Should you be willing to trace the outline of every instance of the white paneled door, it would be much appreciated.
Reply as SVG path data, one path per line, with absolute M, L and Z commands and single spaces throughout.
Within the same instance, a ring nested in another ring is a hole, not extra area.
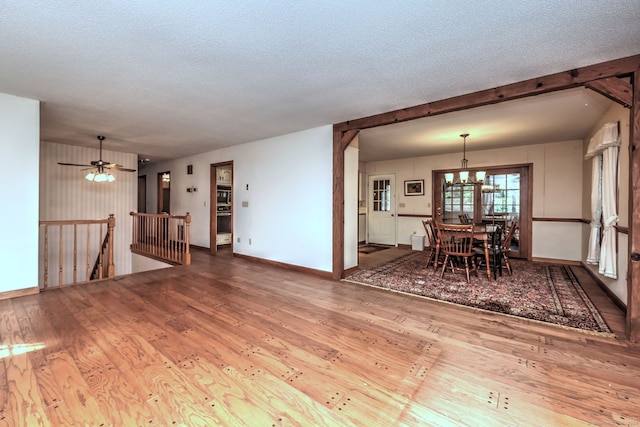
M 375 175 L 369 177 L 368 198 L 368 242 L 372 243 L 392 245 L 396 245 L 396 204 L 395 181 L 395 175 L 391 174 L 389 175 Z

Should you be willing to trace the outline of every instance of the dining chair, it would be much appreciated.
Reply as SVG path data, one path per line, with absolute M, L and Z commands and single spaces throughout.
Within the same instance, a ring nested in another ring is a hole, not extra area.
M 474 272 L 477 277 L 477 267 L 474 258 L 473 243 L 473 239 L 475 224 L 448 224 L 438 223 L 437 225 L 440 247 L 444 255 L 444 259 L 440 277 L 444 277 L 445 270 L 449 267 L 454 274 L 456 271 L 456 263 L 460 262 L 464 264 L 467 282 L 469 282 L 470 276 L 470 272 Z
M 503 264 L 506 268 L 510 276 L 512 276 L 512 272 L 507 255 L 510 251 L 511 243 L 514 237 L 514 233 L 518 227 L 518 220 L 513 220 L 501 246 L 501 267 Z
M 438 248 L 438 242 L 437 231 L 435 227 L 435 223 L 432 219 L 422 220 L 422 223 L 427 237 L 428 245 L 425 249 L 429 251 L 425 268 L 429 268 L 430 265 L 433 261 L 434 269 L 439 265 L 438 258 L 441 258 Z
M 502 277 L 502 270 L 503 242 L 502 237 L 504 233 L 502 226 L 498 225 L 492 230 L 494 231 L 488 233 L 489 235 L 487 244 L 489 268 L 493 274 L 494 280 L 497 279 L 498 273 Z M 474 256 L 477 268 L 486 267 L 487 259 L 484 248 L 484 244 L 482 247 L 474 245 Z
M 467 213 L 464 213 L 459 215 L 458 214 L 461 225 L 462 224 L 470 224 L 473 222 Z

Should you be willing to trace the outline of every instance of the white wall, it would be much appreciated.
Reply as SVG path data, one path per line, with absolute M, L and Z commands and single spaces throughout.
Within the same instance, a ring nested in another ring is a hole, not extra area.
M 132 273 L 132 265 L 130 248 L 132 232 L 132 219 L 129 213 L 137 210 L 137 174 L 119 171 L 112 172 L 117 181 L 110 183 L 97 183 L 87 181 L 84 177 L 87 172 L 80 167 L 62 166 L 58 162 L 86 164 L 99 159 L 99 146 L 96 138 L 96 148 L 91 148 L 44 142 L 40 144 L 40 220 L 103 219 L 108 218 L 109 214 L 114 214 L 116 219 L 114 253 L 115 272 L 117 276 Z M 137 155 L 107 150 L 103 150 L 103 160 L 119 164 L 132 169 L 137 169 Z
M 344 172 L 344 269 L 348 269 L 358 265 L 358 195 L 358 169 L 359 149 L 353 146 L 348 146 L 345 151 Z
M 0 198 L 4 207 L 0 211 L 0 220 L 3 225 L 0 230 L 0 292 L 37 287 L 38 255 L 38 175 L 39 153 L 39 101 L 17 97 L 0 93 L 0 169 L 4 178 L 0 191 Z
M 171 214 L 180 215 L 190 212 L 192 216 L 191 231 L 191 242 L 196 245 L 209 248 L 210 195 L 210 164 L 233 160 L 234 240 L 234 252 L 245 255 L 325 271 L 332 271 L 332 125 L 321 127 L 208 152 L 197 155 L 146 166 L 139 174 L 147 176 L 147 212 L 156 212 L 156 177 L 158 172 L 171 171 Z M 196 186 L 198 191 L 190 194 L 185 190 L 190 186 Z M 189 164 L 193 165 L 193 174 L 188 176 L 186 172 Z M 248 202 L 248 207 L 240 207 L 243 201 Z
M 550 218 L 582 218 L 582 141 L 567 141 L 562 142 L 469 152 L 467 156 L 470 160 L 470 167 L 477 167 L 533 163 L 533 217 Z M 366 167 L 367 176 L 380 174 L 395 173 L 397 177 L 396 183 L 398 206 L 404 203 L 404 207 L 398 207 L 398 214 L 432 215 L 432 171 L 459 167 L 461 154 L 452 154 L 368 163 Z M 567 260 L 579 260 L 582 248 L 582 233 L 580 224 L 571 223 L 534 222 L 533 227 L 532 256 L 540 258 L 553 258 Z M 411 236 L 414 232 L 424 235 L 421 218 L 411 217 L 399 217 L 397 222 L 398 232 L 398 244 L 411 244 Z M 405 180 L 425 179 L 425 196 L 404 196 L 403 186 Z

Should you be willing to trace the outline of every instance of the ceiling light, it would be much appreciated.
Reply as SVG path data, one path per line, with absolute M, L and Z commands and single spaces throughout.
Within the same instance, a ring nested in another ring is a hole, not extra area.
M 466 139 L 469 135 L 468 132 L 460 135 L 463 139 L 463 157 L 461 161 L 461 170 L 459 170 L 456 178 L 456 173 L 453 172 L 445 173 L 445 179 L 446 183 L 451 185 L 456 184 L 474 184 L 476 183 L 481 184 L 485 180 L 486 176 L 486 171 L 476 171 L 475 176 L 470 179 L 470 174 L 468 169 L 467 171 L 468 160 L 466 157 Z
M 115 182 L 115 177 L 108 172 L 105 172 L 103 166 L 98 166 L 95 170 L 88 173 L 85 177 L 88 181 L 97 182 Z

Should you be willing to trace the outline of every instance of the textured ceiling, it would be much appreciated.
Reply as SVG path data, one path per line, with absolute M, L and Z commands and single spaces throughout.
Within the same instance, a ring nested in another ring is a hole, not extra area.
M 360 133 L 360 161 L 364 162 L 397 159 L 447 153 L 453 150 L 462 153 L 463 145 L 461 134 L 468 133 L 467 142 L 467 152 L 486 149 L 584 139 L 588 137 L 593 128 L 614 102 L 593 91 L 580 87 L 471 109 L 364 130 Z
M 314 127 L 349 120 L 640 53 L 640 2 L 624 0 L 538 1 L 534 2 L 472 1 L 411 1 L 389 2 L 353 1 L 265 1 L 223 2 L 186 0 L 53 2 L 41 0 L 0 2 L 0 92 L 42 100 L 41 139 L 52 142 L 94 146 L 98 134 L 107 135 L 106 149 L 135 153 L 155 161 L 184 156 Z

